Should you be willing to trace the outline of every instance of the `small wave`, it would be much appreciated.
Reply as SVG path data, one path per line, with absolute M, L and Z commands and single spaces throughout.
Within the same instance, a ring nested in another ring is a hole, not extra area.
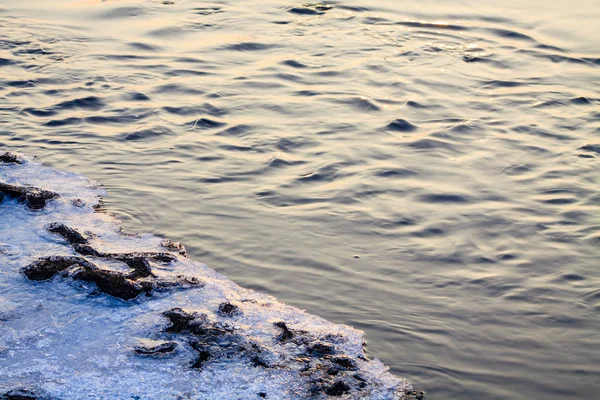
M 157 139 L 164 136 L 171 136 L 175 134 L 169 129 L 163 126 L 155 126 L 153 127 L 145 128 L 124 134 L 123 138 L 128 141 L 145 141 Z
M 399 118 L 389 123 L 386 127 L 387 130 L 390 130 L 400 132 L 412 132 L 418 129 L 418 126 L 415 125 L 404 119 Z
M 241 42 L 243 43 L 238 43 L 225 46 L 221 49 L 225 50 L 245 52 L 264 51 L 279 47 L 274 44 L 261 43 L 257 42 Z

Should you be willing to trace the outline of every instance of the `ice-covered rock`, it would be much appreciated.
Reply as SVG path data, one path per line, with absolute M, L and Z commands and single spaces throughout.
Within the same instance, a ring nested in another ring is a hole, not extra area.
M 57 171 L 17 155 L 5 152 L 0 160 L 0 398 L 77 399 L 322 399 L 331 397 L 353 399 L 397 399 L 414 397 L 411 385 L 392 375 L 380 361 L 367 359 L 363 346 L 362 333 L 348 326 L 335 324 L 279 302 L 272 297 L 242 288 L 203 264 L 187 259 L 185 249 L 181 244 L 147 235 L 135 236 L 121 234 L 115 217 L 94 211 L 103 192 L 81 175 Z

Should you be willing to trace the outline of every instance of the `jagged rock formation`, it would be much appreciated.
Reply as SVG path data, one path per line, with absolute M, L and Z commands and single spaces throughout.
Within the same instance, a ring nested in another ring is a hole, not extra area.
M 152 273 L 152 262 L 170 263 L 178 257 L 170 253 L 150 252 L 116 253 L 103 253 L 90 246 L 88 237 L 77 230 L 60 223 L 53 223 L 48 226 L 48 231 L 55 233 L 63 237 L 80 256 L 51 256 L 41 258 L 21 269 L 25 276 L 31 280 L 40 281 L 51 279 L 58 274 L 78 280 L 94 283 L 100 292 L 125 300 L 131 300 L 143 293 L 150 297 L 154 290 L 181 287 L 198 286 L 203 283 L 196 277 L 187 277 L 180 275 L 171 280 L 158 278 Z M 124 263 L 131 269 L 127 272 L 122 272 L 104 269 L 82 256 L 92 256 L 96 258 L 107 259 Z
M 20 202 L 26 205 L 30 210 L 42 210 L 46 205 L 47 201 L 60 197 L 57 193 L 32 187 L 12 185 L 2 182 L 0 182 L 0 203 L 3 201 L 5 196 L 12 198 L 15 198 Z

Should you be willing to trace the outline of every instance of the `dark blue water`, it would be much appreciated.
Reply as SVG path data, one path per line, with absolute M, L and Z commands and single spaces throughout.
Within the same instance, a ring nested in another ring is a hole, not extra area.
M 0 3 L 0 149 L 24 151 L 57 168 L 81 172 L 105 184 L 110 195 L 103 207 L 125 221 L 125 230 L 156 233 L 185 243 L 191 255 L 246 287 L 254 288 L 328 319 L 366 330 L 368 352 L 427 392 L 430 399 L 596 399 L 600 390 L 600 187 L 600 44 L 596 33 L 600 12 L 595 1 L 543 2 L 358 1 L 330 2 L 328 6 L 308 6 L 288 1 L 28 1 Z

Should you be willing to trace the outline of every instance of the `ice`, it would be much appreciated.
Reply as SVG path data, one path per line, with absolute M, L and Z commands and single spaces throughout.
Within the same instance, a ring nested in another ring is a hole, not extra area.
M 150 235 L 135 236 L 124 235 L 115 217 L 94 210 L 104 191 L 81 175 L 54 170 L 25 157 L 22 164 L 0 162 L 0 182 L 22 186 L 27 185 L 58 193 L 60 197 L 48 202 L 42 210 L 30 210 L 15 198 L 5 197 L 0 204 L 0 396 L 12 390 L 26 390 L 41 399 L 266 399 L 337 398 L 392 399 L 404 398 L 411 389 L 410 384 L 392 375 L 379 360 L 368 360 L 364 352 L 362 333 L 348 326 L 335 324 L 279 302 L 273 297 L 242 288 L 201 263 L 187 259 L 170 244 Z M 94 283 L 74 279 L 77 270 L 58 274 L 48 281 L 30 281 L 20 270 L 43 256 L 83 256 L 59 234 L 48 232 L 49 225 L 57 221 L 89 238 L 89 245 L 102 254 L 98 257 L 84 257 L 100 269 L 123 275 L 131 269 L 125 262 L 109 258 L 104 254 L 171 252 L 174 261 L 149 261 L 155 282 L 171 282 L 183 276 L 201 283 L 197 285 L 160 285 L 128 302 L 101 292 Z M 176 308 L 191 321 L 181 332 L 167 332 L 170 322 L 165 313 Z M 293 334 L 293 340 L 282 339 L 282 329 L 274 324 L 282 322 Z M 200 363 L 205 348 L 207 360 Z M 340 371 L 326 373 L 333 366 Z M 319 354 L 322 345 L 326 354 Z M 340 367 L 350 363 L 352 368 Z

